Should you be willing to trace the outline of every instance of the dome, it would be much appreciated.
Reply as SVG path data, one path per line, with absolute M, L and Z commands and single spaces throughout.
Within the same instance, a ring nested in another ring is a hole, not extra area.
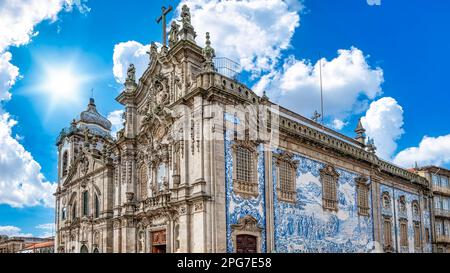
M 89 104 L 88 105 L 88 109 L 84 111 L 80 114 L 80 122 L 82 122 L 88 124 L 94 124 L 99 126 L 106 130 L 110 131 L 112 125 L 110 121 L 97 112 L 96 106 L 93 98 L 90 98 Z

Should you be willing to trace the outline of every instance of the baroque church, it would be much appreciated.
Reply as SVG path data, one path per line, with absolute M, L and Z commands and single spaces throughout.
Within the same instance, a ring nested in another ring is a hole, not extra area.
M 264 93 L 261 97 L 218 66 L 208 32 L 205 47 L 197 46 L 188 6 L 182 6 L 181 24 L 171 23 L 167 45 L 164 31 L 162 48 L 152 43 L 149 50 L 149 65 L 140 79 L 136 79 L 134 65 L 129 66 L 123 92 L 115 99 L 124 106 L 124 128 L 115 136 L 111 136 L 111 123 L 98 112 L 94 100 L 90 99 L 86 110 L 66 128 L 62 130 L 56 141 L 58 152 L 58 185 L 56 193 L 56 224 L 55 251 L 61 253 L 77 252 L 92 253 L 236 252 L 240 253 L 281 252 L 431 252 L 430 189 L 426 179 L 377 157 L 373 141 L 366 141 L 365 131 L 360 121 L 355 131 L 356 138 L 348 137 L 274 103 Z M 166 12 L 162 16 L 164 30 Z

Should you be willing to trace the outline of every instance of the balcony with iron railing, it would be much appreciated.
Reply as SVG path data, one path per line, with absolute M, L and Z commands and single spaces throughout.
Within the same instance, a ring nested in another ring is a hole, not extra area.
M 223 57 L 215 57 L 213 61 L 216 72 L 229 78 L 239 81 L 239 77 L 241 69 L 240 64 L 230 59 Z

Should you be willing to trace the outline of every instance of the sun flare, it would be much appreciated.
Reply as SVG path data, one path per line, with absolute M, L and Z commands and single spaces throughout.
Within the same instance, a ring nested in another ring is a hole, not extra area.
M 44 83 L 42 87 L 42 91 L 49 95 L 52 101 L 67 100 L 72 101 L 77 99 L 79 91 L 80 83 L 77 77 L 76 73 L 69 68 L 58 69 L 57 67 L 53 69 L 49 69 L 46 73 Z

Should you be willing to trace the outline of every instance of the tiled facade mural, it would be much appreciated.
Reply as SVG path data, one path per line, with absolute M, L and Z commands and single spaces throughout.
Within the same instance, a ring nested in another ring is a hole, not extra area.
M 298 163 L 296 171 L 295 184 L 296 196 L 295 203 L 283 201 L 278 198 L 277 164 L 275 156 L 272 159 L 272 184 L 268 184 L 273 187 L 274 247 L 274 252 L 305 252 L 309 253 L 320 252 L 346 253 L 359 252 L 376 252 L 383 251 L 382 246 L 374 242 L 374 230 L 371 194 L 372 189 L 370 179 L 368 196 L 369 210 L 369 215 L 361 215 L 358 210 L 357 179 L 361 175 L 336 167 L 336 171 L 339 175 L 337 186 L 338 211 L 324 210 L 322 197 L 323 193 L 320 171 L 326 164 L 311 159 L 299 154 L 293 154 L 292 160 Z M 234 252 L 235 248 L 232 236 L 233 230 L 232 226 L 238 224 L 239 220 L 247 216 L 254 217 L 261 229 L 261 243 L 259 251 L 266 252 L 267 248 L 266 206 L 265 193 L 265 161 L 263 145 L 258 145 L 257 171 L 258 193 L 256 197 L 243 197 L 233 192 L 233 130 L 225 131 L 226 212 L 226 222 L 227 252 Z M 418 195 L 380 184 L 380 210 L 381 244 L 384 240 L 383 219 L 387 217 L 391 219 L 392 251 L 405 252 L 432 251 L 431 243 L 423 245 L 423 249 L 415 249 L 414 242 L 414 221 L 421 223 L 421 243 L 426 227 L 431 234 L 430 215 L 429 211 L 421 210 L 419 214 L 414 214 L 412 204 L 420 201 Z M 408 247 L 400 247 L 399 222 L 402 218 L 407 220 L 408 240 Z M 225 115 L 225 120 L 238 125 L 240 121 L 234 117 Z M 400 197 L 404 197 L 406 209 L 401 211 L 398 204 Z M 387 193 L 389 200 L 387 207 L 383 205 L 383 193 Z M 273 149 L 272 154 L 279 155 L 284 152 L 280 149 Z
M 232 225 L 237 224 L 240 219 L 248 215 L 256 219 L 260 227 L 263 228 L 261 236 L 261 252 L 266 252 L 266 243 L 265 194 L 264 186 L 265 182 L 264 173 L 264 156 L 262 143 L 258 147 L 258 162 L 257 166 L 258 195 L 256 198 L 243 198 L 240 196 L 235 194 L 233 190 L 233 163 L 232 148 L 233 141 L 231 140 L 232 132 L 227 132 L 225 135 L 225 163 L 226 185 L 226 204 L 227 242 L 227 252 L 232 253 L 234 250 L 233 241 L 231 237 L 232 229 Z
M 273 180 L 275 213 L 274 217 L 275 225 L 275 246 L 276 252 L 370 252 L 374 250 L 372 213 L 370 208 L 369 216 L 362 216 L 358 215 L 355 179 L 359 175 L 340 169 L 336 169 L 339 174 L 338 187 L 338 212 L 323 211 L 322 202 L 322 191 L 319 171 L 325 164 L 294 154 L 294 159 L 299 161 L 296 176 L 297 201 L 295 204 L 287 203 L 278 200 L 277 193 L 276 169 L 275 160 L 273 162 Z M 280 149 L 273 152 L 279 153 Z

